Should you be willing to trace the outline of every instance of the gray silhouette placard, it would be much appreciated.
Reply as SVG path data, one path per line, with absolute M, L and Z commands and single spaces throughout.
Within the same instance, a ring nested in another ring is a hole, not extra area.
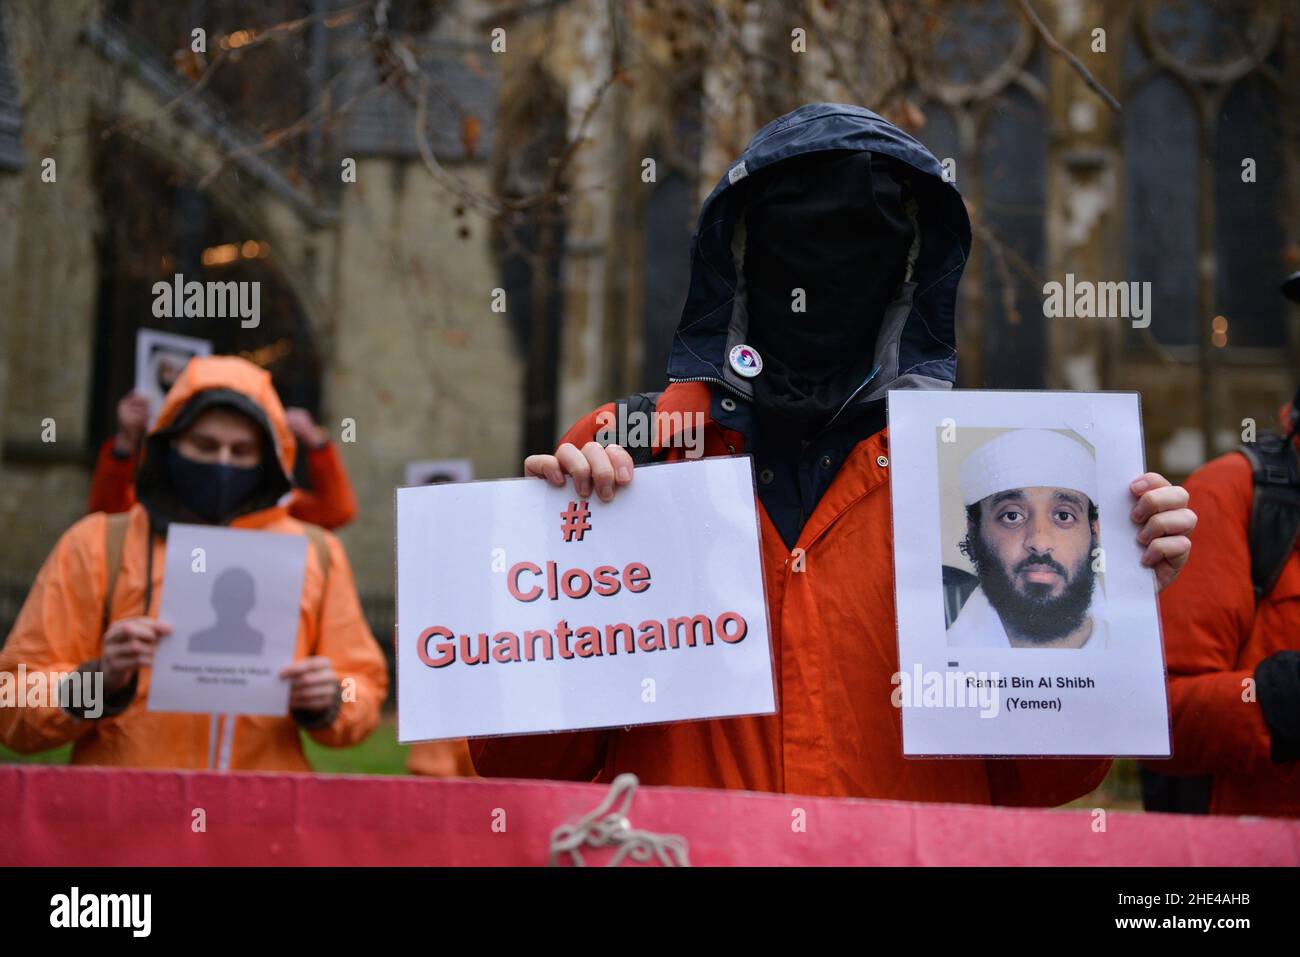
M 190 636 L 187 645 L 188 652 L 195 653 L 237 655 L 261 655 L 264 645 L 264 635 L 249 625 L 248 616 L 256 605 L 256 580 L 250 572 L 241 566 L 230 566 L 214 578 L 210 601 L 216 618 L 212 626 L 196 632 Z
M 172 634 L 160 641 L 148 686 L 149 711 L 282 716 L 288 714 L 288 685 L 277 673 L 293 660 L 300 620 L 307 542 L 304 536 L 174 523 L 169 527 L 160 616 L 173 626 Z

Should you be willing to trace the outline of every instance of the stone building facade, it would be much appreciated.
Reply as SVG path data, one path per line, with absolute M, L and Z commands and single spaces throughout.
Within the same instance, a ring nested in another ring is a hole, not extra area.
M 599 71 L 576 64 L 573 50 L 607 49 L 616 28 L 644 59 L 636 80 L 601 112 L 583 178 L 613 187 L 574 199 L 566 283 L 561 419 L 634 388 L 662 388 L 638 363 L 672 329 L 683 292 L 690 227 L 700 204 L 759 125 L 800 103 L 817 100 L 857 102 L 882 110 L 951 164 L 975 223 L 975 248 L 963 285 L 959 323 L 959 383 L 965 387 L 1104 389 L 1142 392 L 1149 465 L 1177 478 L 1249 436 L 1249 426 L 1270 427 L 1297 382 L 1297 309 L 1280 297 L 1279 282 L 1300 265 L 1300 6 L 1293 2 L 1203 4 L 1168 0 L 1062 0 L 1037 4 L 1048 31 L 1123 107 L 1115 112 L 1019 13 L 1018 5 L 1001 0 L 915 5 L 922 23 L 891 21 L 880 3 L 647 3 L 639 16 L 611 25 L 598 4 L 564 6 L 539 30 L 568 41 L 549 46 L 551 75 L 570 78 L 570 121 L 580 114 Z M 1150 283 L 1149 317 L 1050 318 L 1044 314 L 1044 286 L 1070 278 L 1095 283 Z M 663 160 L 684 129 L 699 140 L 668 162 L 690 182 L 688 203 L 664 182 L 644 183 L 638 175 L 645 158 Z M 703 30 L 699 9 L 708 7 L 725 27 Z M 658 282 L 676 286 L 675 292 L 645 297 Z
M 700 203 L 758 127 L 801 102 L 842 99 L 880 109 L 949 161 L 977 228 L 959 312 L 959 378 L 965 387 L 1120 389 L 1142 392 L 1149 464 L 1176 478 L 1240 440 L 1243 419 L 1265 428 L 1296 385 L 1296 311 L 1276 293 L 1283 275 L 1300 268 L 1300 12 L 1295 1 L 1208 4 L 1162 0 L 1039 0 L 1045 29 L 1124 106 L 1116 113 L 1009 0 L 911 4 L 681 0 L 394 3 L 388 8 L 440 93 L 427 125 L 440 169 L 433 171 L 413 138 L 412 107 L 391 91 L 365 100 L 300 147 L 261 149 L 247 119 L 281 88 L 265 82 L 252 100 L 181 95 L 191 77 L 145 37 L 126 0 L 0 0 L 4 56 L 19 106 L 6 113 L 0 73 L 0 577 L 18 597 L 60 531 L 82 513 L 91 457 L 130 370 L 121 345 L 142 321 L 129 304 L 155 253 L 254 240 L 269 250 L 247 265 L 281 290 L 284 312 L 260 339 L 228 346 L 266 361 L 293 401 L 310 406 L 336 435 L 345 418 L 356 421 L 356 442 L 342 446 L 363 510 L 343 535 L 371 608 L 387 608 L 392 590 L 392 493 L 410 459 L 471 458 L 479 478 L 517 475 L 522 451 L 546 446 L 570 421 L 601 402 L 640 389 L 662 388 L 667 347 L 685 291 L 690 239 Z M 1126 318 L 1046 318 L 1043 288 L 1067 280 L 1152 283 L 1148 326 Z M 303 38 L 318 80 L 343 73 L 339 102 L 370 82 L 365 24 L 340 25 Z M 113 182 L 158 181 L 159 222 L 139 255 L 115 232 Z M 554 201 L 520 204 L 509 227 L 525 248 L 502 241 L 500 196 L 528 197 L 559 183 Z M 340 10 L 331 0 L 284 0 L 304 16 Z M 246 14 L 242 0 L 195 7 Z M 356 182 L 341 182 L 338 163 L 356 160 Z M 57 184 L 41 181 L 44 158 L 57 161 Z M 41 441 L 46 420 L 57 423 L 57 442 Z M 211 36 L 237 35 L 229 16 Z
M 339 124 L 313 183 L 275 151 L 263 151 L 238 113 L 211 96 L 184 96 L 188 81 L 129 23 L 89 0 L 57 4 L 8 0 L 0 5 L 5 58 L 18 94 L 16 146 L 0 171 L 0 484 L 0 576 L 10 614 L 60 532 L 84 513 L 91 463 L 99 441 L 110 432 L 115 401 L 132 383 L 134 330 L 142 325 L 214 338 L 219 351 L 241 352 L 270 369 L 287 403 L 306 405 L 339 442 L 345 421 L 355 422 L 354 440 L 339 443 L 362 507 L 356 521 L 342 531 L 364 597 L 380 628 L 391 615 L 393 494 L 411 460 L 469 457 L 481 478 L 518 474 L 523 353 L 507 316 L 490 308 L 499 280 L 489 225 L 457 212 L 459 201 L 423 169 L 412 139 L 410 109 L 393 97 L 373 97 Z M 206 269 L 188 278 L 260 278 L 265 303 L 280 304 L 255 330 L 155 322 L 139 292 L 212 248 L 241 248 L 252 240 L 260 252 L 237 273 Z M 433 137 L 442 164 L 472 189 L 489 190 L 488 154 L 471 155 L 455 134 Z M 452 64 L 487 51 L 485 42 L 452 29 L 440 35 L 434 52 Z M 466 88 L 481 110 L 495 93 L 487 70 Z M 114 190 L 138 187 L 161 208 L 114 203 Z M 354 38 L 329 36 L 327 51 L 355 49 Z M 343 182 L 342 160 L 355 160 L 355 177 Z M 46 158 L 54 160 L 54 181 L 41 180 Z

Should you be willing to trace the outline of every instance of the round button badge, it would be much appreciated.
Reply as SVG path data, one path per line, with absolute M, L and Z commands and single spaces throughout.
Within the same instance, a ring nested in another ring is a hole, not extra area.
M 729 364 L 736 373 L 747 378 L 756 377 L 762 370 L 762 360 L 756 350 L 744 343 L 735 345 L 731 350 L 729 356 Z

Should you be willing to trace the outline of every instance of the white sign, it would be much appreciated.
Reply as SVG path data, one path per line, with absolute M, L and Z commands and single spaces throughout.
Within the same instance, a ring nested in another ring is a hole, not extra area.
M 148 398 L 151 425 L 155 422 L 166 394 L 189 360 L 196 356 L 206 356 L 212 354 L 212 343 L 208 340 L 149 329 L 141 329 L 137 331 L 136 348 L 135 390 Z
M 464 482 L 473 480 L 473 462 L 468 459 L 450 459 L 446 460 L 423 460 L 406 463 L 404 485 L 411 486 L 441 484 L 449 482 Z
M 610 503 L 576 497 L 571 482 L 561 489 L 534 478 L 398 489 L 396 497 L 398 726 L 400 742 L 645 724 L 774 712 L 775 698 L 751 460 L 745 457 L 646 466 Z
M 1145 472 L 1139 398 L 1134 394 L 962 391 L 890 391 L 889 429 L 900 667 L 894 678 L 894 704 L 902 709 L 904 754 L 912 756 L 1110 756 L 1167 757 L 1170 753 L 1169 716 L 1154 572 L 1141 566 L 1130 484 Z
M 304 536 L 174 523 L 168 528 L 165 571 L 159 614 L 174 630 L 157 644 L 148 693 L 148 711 L 281 716 L 288 715 L 289 682 L 279 677 L 280 670 L 294 660 L 307 542 Z

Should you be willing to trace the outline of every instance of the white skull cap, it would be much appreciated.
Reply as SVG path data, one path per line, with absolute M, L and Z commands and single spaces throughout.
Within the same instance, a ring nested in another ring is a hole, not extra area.
M 963 503 L 969 506 L 995 493 L 1026 487 L 1057 487 L 1083 492 L 1095 505 L 1097 498 L 1095 461 L 1086 447 L 1060 433 L 1042 429 L 1020 429 L 1007 432 L 983 444 L 970 453 L 961 464 L 959 477 Z

